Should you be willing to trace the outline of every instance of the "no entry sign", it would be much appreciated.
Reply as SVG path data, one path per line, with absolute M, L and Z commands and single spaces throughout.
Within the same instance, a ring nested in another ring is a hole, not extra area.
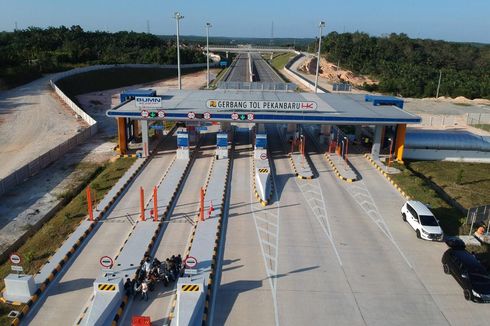
M 16 253 L 12 253 L 10 256 L 10 262 L 13 264 L 17 265 L 21 263 L 21 257 Z
M 105 268 L 111 268 L 113 265 L 113 261 L 111 257 L 107 256 L 102 256 L 99 261 L 101 266 Z
M 184 263 L 185 267 L 191 269 L 196 267 L 197 265 L 197 260 L 196 258 L 191 256 L 187 256 L 184 261 Z
M 261 155 L 260 153 L 260 159 L 263 160 L 267 160 L 267 154 L 266 153 L 262 153 Z

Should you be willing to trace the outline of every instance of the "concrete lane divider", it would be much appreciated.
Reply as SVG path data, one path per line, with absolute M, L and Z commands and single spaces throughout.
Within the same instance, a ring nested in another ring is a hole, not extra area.
M 34 304 L 45 291 L 50 284 L 66 264 L 76 251 L 83 243 L 88 236 L 94 229 L 96 225 L 112 207 L 118 197 L 126 190 L 143 168 L 153 156 L 154 152 L 152 149 L 149 156 L 141 161 L 135 161 L 128 171 L 126 173 L 120 180 L 127 180 L 121 184 L 116 183 L 108 194 L 109 195 L 113 189 L 117 189 L 113 196 L 103 208 L 99 210 L 97 215 L 80 237 L 73 240 L 73 245 L 67 249 L 67 254 L 62 258 L 43 282 L 38 283 L 39 285 L 36 291 L 29 301 L 25 305 L 17 317 L 13 319 L 11 325 L 19 325 L 21 321 L 26 315 Z M 174 126 L 170 133 L 165 136 L 161 141 L 165 140 L 174 133 L 178 126 Z M 61 249 L 65 242 L 72 238 L 75 233 L 74 231 L 63 243 L 60 247 Z M 82 220 L 78 227 L 85 227 L 84 220 Z M 135 164 L 140 164 L 131 172 L 130 172 Z M 45 266 L 47 266 L 51 261 L 51 259 L 46 262 Z M 101 201 L 103 202 L 105 198 Z
M 158 225 L 148 245 L 144 256 L 150 256 L 163 225 L 164 221 L 168 220 L 170 217 L 169 212 L 169 208 L 174 205 L 174 201 L 177 199 L 176 195 L 180 190 L 182 186 L 183 181 L 187 176 L 192 165 L 196 157 L 200 147 L 199 143 L 194 150 L 192 154 L 191 158 L 188 162 L 183 173 L 178 182 L 173 194 L 172 194 L 170 203 L 167 206 L 164 213 L 161 219 L 159 219 Z M 129 299 L 127 295 L 124 295 L 120 304 L 112 321 L 112 325 L 114 326 L 118 324 L 124 312 L 126 306 Z M 161 183 L 167 174 L 171 167 L 169 167 L 159 183 Z M 139 268 L 132 277 L 132 278 L 139 273 Z M 144 257 L 142 257 L 140 265 L 143 263 Z M 150 201 L 148 201 L 147 206 Z
M 327 161 L 333 169 L 336 176 L 340 179 L 348 182 L 351 183 L 358 180 L 355 178 L 348 178 L 343 176 L 338 169 L 328 154 L 325 154 L 324 156 Z

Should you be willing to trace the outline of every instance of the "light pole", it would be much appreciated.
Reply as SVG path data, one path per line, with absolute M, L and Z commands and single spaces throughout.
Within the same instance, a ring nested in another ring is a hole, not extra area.
M 179 34 L 180 20 L 184 18 L 179 12 L 175 12 L 174 17 L 176 20 L 176 24 L 177 32 L 176 36 L 177 48 L 177 59 L 178 79 L 178 85 L 179 91 L 182 87 L 181 86 L 181 79 L 180 60 L 180 51 L 179 38 Z
M 315 93 L 317 93 L 318 81 L 319 73 L 320 57 L 321 45 L 322 31 L 325 26 L 325 22 L 321 21 L 319 25 L 320 30 L 319 35 L 318 56 L 317 54 L 317 58 L 316 72 L 315 83 Z
M 210 80 L 209 65 L 209 28 L 213 27 L 212 26 L 210 23 L 206 23 L 206 41 L 207 47 L 206 45 L 207 67 L 207 89 L 209 89 Z

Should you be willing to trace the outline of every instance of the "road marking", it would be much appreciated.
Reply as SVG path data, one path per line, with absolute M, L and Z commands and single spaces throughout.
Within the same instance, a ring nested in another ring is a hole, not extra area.
M 253 180 L 251 177 L 249 187 L 251 212 L 253 217 L 254 222 L 264 263 L 267 276 L 271 289 L 271 294 L 274 308 L 275 324 L 277 326 L 279 325 L 279 317 L 277 299 L 277 278 L 278 264 L 279 220 L 280 211 L 278 198 L 276 193 L 274 190 L 272 197 L 273 206 L 275 209 L 270 208 L 266 209 L 258 203 L 252 198 Z M 274 189 L 277 189 L 271 163 L 271 181 Z M 267 226 L 267 229 L 259 226 L 259 222 L 265 222 Z M 264 238 L 263 233 L 267 234 L 269 236 Z M 249 159 L 254 160 L 253 155 Z M 274 230 L 273 231 L 269 230 L 269 227 Z M 270 252 L 271 254 L 266 253 L 266 251 Z M 265 250 L 267 246 L 269 250 Z M 269 217 L 272 221 L 268 220 Z M 250 164 L 253 166 L 251 161 Z
M 380 212 L 376 204 L 375 203 L 371 193 L 365 184 L 363 180 L 358 180 L 355 184 L 349 183 L 342 183 L 342 186 L 346 189 L 349 194 L 355 201 L 367 214 L 372 221 L 377 225 L 380 230 L 389 240 L 397 250 L 410 269 L 413 269 L 413 267 L 406 256 L 396 242 Z M 361 191 L 366 198 L 367 196 L 367 200 L 362 200 L 358 198 Z M 374 208 L 369 209 L 364 206 L 370 206 Z
M 325 202 L 321 188 L 318 179 L 309 179 L 305 180 L 296 178 L 294 178 L 297 185 L 307 202 L 313 212 L 315 217 L 317 221 L 320 225 L 327 238 L 331 244 L 336 256 L 338 262 L 340 266 L 342 266 L 342 262 L 334 242 L 328 217 L 327 210 L 325 206 Z M 316 194 L 320 196 L 321 200 L 309 200 L 309 197 L 305 194 L 312 193 Z M 314 201 L 314 204 L 313 204 L 309 201 Z M 305 191 L 306 188 L 309 191 Z

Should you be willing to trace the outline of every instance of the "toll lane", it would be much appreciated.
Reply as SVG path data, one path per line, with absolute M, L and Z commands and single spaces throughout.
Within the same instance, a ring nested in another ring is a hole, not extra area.
M 21 323 L 25 325 L 75 324 L 81 315 L 82 311 L 88 303 L 93 291 L 93 283 L 96 278 L 102 275 L 99 263 L 99 258 L 105 255 L 114 257 L 122 246 L 130 231 L 134 222 L 139 216 L 139 187 L 142 186 L 148 195 L 156 183 L 164 174 L 175 154 L 175 137 L 170 137 L 163 145 L 126 192 L 106 219 L 102 221 L 98 230 L 89 240 L 72 262 L 67 265 L 60 279 L 56 279 L 33 309 Z
M 400 210 L 405 201 L 398 192 L 365 158 L 358 156 L 351 156 L 351 163 L 363 174 L 363 180 L 367 190 L 372 194 L 376 206 L 383 208 L 384 218 L 400 248 L 414 268 L 413 273 L 418 277 L 450 324 L 455 325 L 486 325 L 490 317 L 490 311 L 487 306 L 466 301 L 463 296 L 463 291 L 453 277 L 444 274 L 442 269 L 441 258 L 447 247 L 445 243 L 424 241 L 416 238 L 415 232 L 408 224 L 402 221 Z
M 230 208 L 228 214 L 225 248 L 223 257 L 221 278 L 214 307 L 214 325 L 221 325 L 225 324 L 234 325 L 270 325 L 274 324 L 274 310 L 272 301 L 271 288 L 264 262 L 264 257 L 260 254 L 261 250 L 256 227 L 252 213 L 255 205 L 260 205 L 251 195 L 252 191 L 250 185 L 251 165 L 251 147 L 248 143 L 248 134 L 237 133 L 236 137 L 235 154 L 231 184 Z
M 213 137 L 208 134 L 195 160 L 184 185 L 173 212 L 166 224 L 161 242 L 156 250 L 155 258 L 156 256 L 161 262 L 173 255 L 181 254 L 183 256 L 187 248 L 189 236 L 193 227 L 199 208 L 199 189 L 205 184 L 208 174 L 211 162 L 216 149 Z M 160 325 L 168 323 L 167 317 L 167 313 L 174 297 L 175 291 L 175 283 L 171 284 L 166 288 L 161 283 L 156 286 L 154 291 L 150 292 L 148 301 L 143 301 L 138 297 L 131 300 L 129 302 L 123 318 L 122 325 L 131 325 L 131 316 L 138 315 L 150 316 L 153 323 Z
M 319 173 L 319 179 L 322 189 L 327 195 L 325 199 L 333 237 L 342 262 L 342 268 L 354 296 L 364 324 L 371 325 L 411 325 L 416 324 L 422 320 L 429 325 L 448 325 L 447 320 L 430 294 L 414 271 L 403 250 L 398 249 L 398 240 L 385 220 L 386 211 L 384 207 L 376 205 L 372 196 L 361 182 L 347 183 L 337 178 L 321 155 L 311 154 L 311 159 Z M 363 200 L 356 201 L 359 196 Z

